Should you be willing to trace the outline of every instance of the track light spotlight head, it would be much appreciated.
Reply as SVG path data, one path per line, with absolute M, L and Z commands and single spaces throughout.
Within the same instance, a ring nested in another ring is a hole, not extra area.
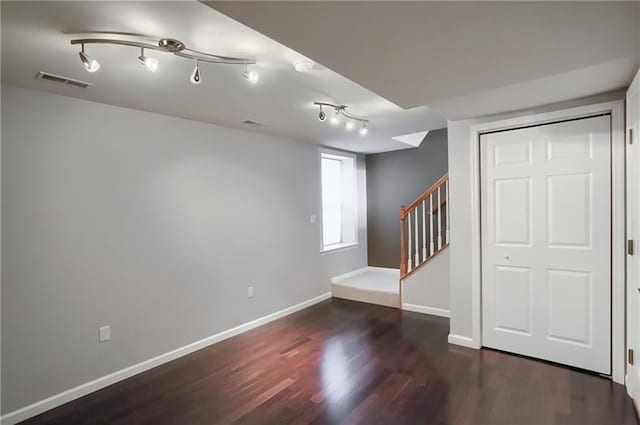
M 87 70 L 88 72 L 92 72 L 92 73 L 97 71 L 100 69 L 100 65 L 98 61 L 92 58 L 87 54 L 85 53 L 84 49 L 84 45 L 83 43 L 81 52 L 79 52 L 79 54 L 81 61 Z
M 320 105 L 320 109 L 318 117 L 319 121 L 325 121 L 326 119 L 326 113 L 323 111 L 322 106 L 323 105 Z
M 200 84 L 201 82 L 201 75 L 197 59 L 195 59 L 195 66 L 193 71 L 190 77 L 190 82 L 193 84 Z
M 340 123 L 340 110 L 337 108 L 336 107 L 334 116 L 332 117 L 330 121 L 332 125 L 336 125 Z
M 368 134 L 368 130 L 366 122 L 363 122 L 363 124 L 359 131 L 359 134 L 362 136 L 366 136 Z
M 259 80 L 259 73 L 256 71 L 245 71 L 243 74 L 244 78 L 248 80 L 251 84 L 257 84 Z
M 139 62 L 146 67 L 149 71 L 154 72 L 157 70 L 158 66 L 158 60 L 154 58 L 148 57 L 144 55 L 144 48 L 141 48 L 141 54 L 138 58 Z
M 350 121 L 346 121 L 345 126 L 346 130 L 349 131 L 353 130 L 354 126 L 353 122 L 349 120 Z

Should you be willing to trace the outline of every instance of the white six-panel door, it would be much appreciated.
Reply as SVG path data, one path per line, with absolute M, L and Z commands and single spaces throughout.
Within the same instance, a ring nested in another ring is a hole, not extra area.
M 607 374 L 611 371 L 611 127 L 609 115 L 599 116 L 532 127 L 485 134 L 481 138 L 482 276 L 482 341 L 485 346 L 539 358 Z

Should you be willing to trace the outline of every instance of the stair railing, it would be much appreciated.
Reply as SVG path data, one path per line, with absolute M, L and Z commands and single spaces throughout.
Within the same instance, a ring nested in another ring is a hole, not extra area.
M 401 205 L 399 215 L 401 232 L 400 277 L 402 279 L 443 249 L 449 245 L 449 183 L 448 174 L 445 174 L 413 202 L 407 207 Z

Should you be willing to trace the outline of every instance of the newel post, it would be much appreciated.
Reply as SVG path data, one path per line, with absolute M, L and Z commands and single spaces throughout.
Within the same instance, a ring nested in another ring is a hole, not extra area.
M 399 209 L 400 229 L 400 243 L 401 247 L 400 254 L 400 276 L 403 277 L 407 274 L 407 257 L 405 237 L 406 221 L 406 208 L 403 204 Z

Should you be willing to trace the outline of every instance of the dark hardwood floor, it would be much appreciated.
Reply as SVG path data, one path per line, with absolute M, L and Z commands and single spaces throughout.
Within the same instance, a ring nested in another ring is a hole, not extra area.
M 217 344 L 107 388 L 29 420 L 24 424 L 155 424 L 197 425 L 202 424 L 513 424 L 637 424 L 634 408 L 623 387 L 602 377 L 543 362 L 490 350 L 473 350 L 447 344 L 448 320 L 379 306 L 334 299 Z

